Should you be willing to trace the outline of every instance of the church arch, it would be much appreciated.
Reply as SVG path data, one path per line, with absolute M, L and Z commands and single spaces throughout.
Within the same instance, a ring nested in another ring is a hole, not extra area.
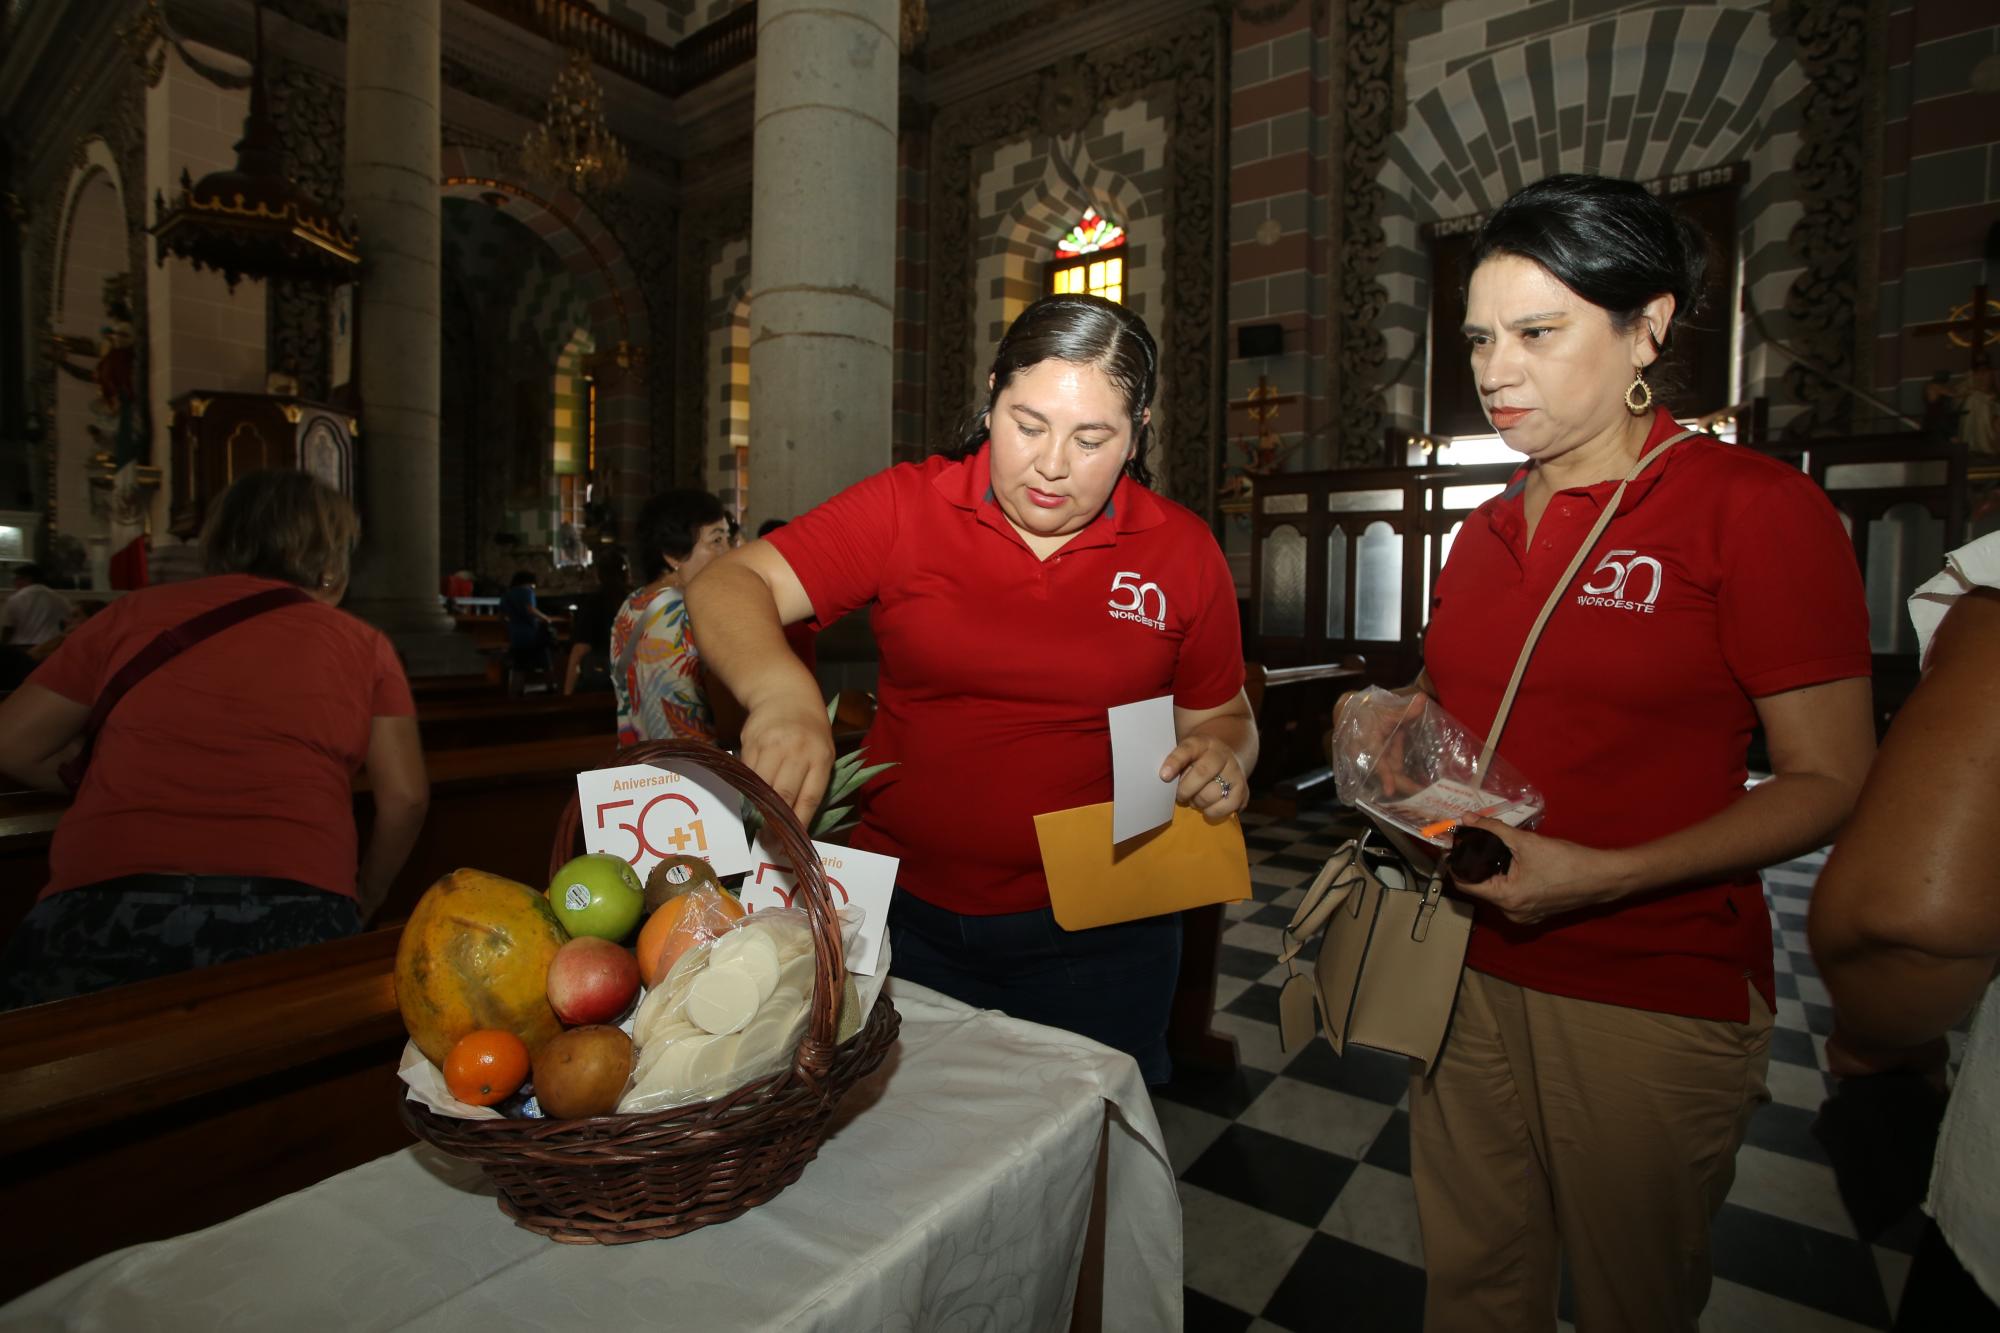
M 1155 397 L 1152 463 L 1157 473 L 1164 468 L 1160 442 L 1166 437 L 1169 368 L 1167 319 L 1166 204 L 1170 125 L 1166 104 L 1140 95 L 1105 110 L 1075 135 L 1057 137 L 1036 133 L 999 146 L 973 185 L 982 216 L 976 225 L 975 340 L 961 400 L 946 409 L 953 422 L 968 404 L 980 404 L 991 354 L 1015 316 L 1046 292 L 1046 274 L 1057 245 L 1087 208 L 1094 208 L 1125 226 L 1127 239 L 1122 251 L 1129 269 L 1124 304 L 1145 320 L 1161 347 L 1159 389 Z
M 748 477 L 755 465 L 749 457 L 749 326 L 752 297 L 749 237 L 740 235 L 721 244 L 705 272 L 703 325 L 706 368 L 703 405 L 702 482 L 742 522 L 750 522 Z
M 1392 418 L 1414 428 L 1424 416 L 1425 357 L 1407 360 L 1427 330 L 1430 306 L 1428 250 L 1418 231 L 1424 223 L 1490 212 L 1518 187 L 1558 171 L 1585 171 L 1646 181 L 1743 163 L 1751 166 L 1735 225 L 1744 286 L 1765 312 L 1778 312 L 1800 265 L 1784 242 L 1798 211 L 1789 171 L 1799 138 L 1786 109 L 1806 88 L 1792 51 L 1756 12 L 1745 7 L 1688 7 L 1623 13 L 1575 26 L 1557 39 L 1515 43 L 1459 60 L 1439 37 L 1409 43 L 1401 83 L 1413 91 L 1381 165 L 1383 251 L 1378 270 L 1386 299 L 1380 321 L 1388 372 L 1404 367 L 1402 378 L 1387 387 L 1385 404 Z M 1743 396 L 1771 393 L 1783 367 L 1743 328 Z M 1464 21 L 1476 23 L 1501 10 L 1494 0 L 1469 0 Z M 1440 334 L 1430 355 L 1458 354 L 1457 344 Z M 1633 71 L 1630 81 L 1610 87 L 1611 70 Z
M 440 164 L 444 197 L 480 201 L 527 227 L 550 247 L 582 296 L 588 328 L 596 348 L 589 366 L 597 391 L 599 483 L 622 527 L 634 517 L 652 489 L 650 399 L 646 384 L 652 345 L 650 315 L 637 275 L 615 236 L 588 204 L 567 190 L 546 191 L 526 182 L 497 154 L 471 145 L 446 146 Z
M 1164 182 L 1147 191 L 1129 174 L 1109 169 L 1093 159 L 1087 146 L 1097 128 L 1096 145 L 1126 162 L 1165 159 L 1166 129 L 1164 118 L 1119 127 L 1114 109 L 1101 125 L 1070 141 L 1033 138 L 1026 167 L 1013 168 L 1017 181 L 1038 161 L 1042 169 L 991 223 L 987 257 L 981 260 L 976 326 L 985 337 L 971 364 L 966 403 L 980 403 L 991 354 L 1013 319 L 1047 291 L 1046 274 L 1058 243 L 1088 208 L 1110 216 L 1126 228 L 1127 240 L 1120 252 L 1128 267 L 1124 304 L 1146 321 L 1158 342 L 1164 340 Z M 1154 400 L 1153 466 L 1160 467 L 1158 441 L 1163 438 L 1167 357 L 1161 356 L 1160 386 Z
M 49 331 L 74 342 L 79 351 L 66 359 L 69 366 L 84 367 L 96 361 L 95 353 L 80 350 L 100 347 L 109 318 L 105 302 L 105 280 L 122 274 L 130 285 L 144 280 L 132 272 L 123 174 L 107 142 L 93 137 L 82 144 L 64 192 L 50 300 Z M 86 473 L 91 455 L 108 446 L 92 436 L 105 427 L 93 405 L 98 396 L 95 386 L 70 374 L 58 373 L 55 378 L 53 430 L 55 439 L 49 453 L 49 492 L 55 531 L 82 538 L 91 530 L 91 512 Z

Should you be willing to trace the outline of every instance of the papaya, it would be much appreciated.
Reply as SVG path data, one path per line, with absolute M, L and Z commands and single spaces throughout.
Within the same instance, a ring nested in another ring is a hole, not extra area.
M 460 868 L 443 877 L 426 890 L 404 928 L 397 953 L 395 983 L 398 1006 L 410 1037 L 432 1062 L 441 1068 L 454 1045 L 469 1032 L 499 1028 L 519 1036 L 531 1055 L 563 1029 L 545 995 L 549 964 L 568 937 L 543 894 L 529 886 L 486 872 Z

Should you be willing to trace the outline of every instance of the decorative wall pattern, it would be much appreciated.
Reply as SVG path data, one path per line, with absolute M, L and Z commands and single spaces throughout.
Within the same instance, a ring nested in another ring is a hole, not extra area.
M 1386 346 L 1381 324 L 1386 293 L 1378 278 L 1388 266 L 1383 225 L 1386 193 L 1380 175 L 1402 88 L 1394 74 L 1392 42 L 1394 0 L 1346 0 L 1344 29 L 1343 112 L 1340 170 L 1340 219 L 1336 242 L 1342 295 L 1336 309 L 1338 456 L 1343 463 L 1364 465 L 1378 458 L 1383 421 L 1382 377 Z
M 748 347 L 751 247 L 747 236 L 728 241 L 717 253 L 709 272 L 705 317 L 705 349 L 708 372 L 705 426 L 706 471 L 704 484 L 733 511 L 748 500 L 737 491 L 736 445 L 748 445 L 749 366 Z
M 1871 383 L 1908 415 L 1923 418 L 1925 389 L 1936 372 L 1957 381 L 1967 373 L 1971 351 L 1926 328 L 1970 304 L 1974 287 L 1983 281 L 2000 297 L 2000 281 L 1986 258 L 1987 235 L 2000 221 L 2000 65 L 2000 9 L 1935 0 L 1894 0 L 1886 22 L 1883 156 L 1879 172 L 1883 193 L 1880 282 L 1859 287 L 1878 296 L 1873 326 L 1864 330 Z M 1989 349 L 1989 360 L 2000 361 L 1997 347 Z
M 1164 310 L 1149 318 L 1161 347 L 1166 398 L 1161 405 L 1163 488 L 1175 499 L 1211 517 L 1220 467 L 1215 443 L 1220 433 L 1220 172 L 1223 156 L 1224 31 L 1218 13 L 1199 12 L 1137 43 L 1092 54 L 1088 60 L 1067 62 L 939 110 L 932 126 L 929 212 L 931 273 L 927 437 L 948 439 L 980 354 L 978 207 L 973 159 L 983 145 L 1002 145 L 1036 133 L 1051 139 L 1083 129 L 1097 108 L 1119 106 L 1170 87 L 1168 194 L 1162 211 L 1167 220 L 1162 269 Z
M 267 80 L 267 93 L 274 126 L 280 141 L 285 172 L 310 199 L 343 213 L 344 139 L 344 87 L 340 83 L 309 68 L 283 61 Z M 304 398 L 325 401 L 330 387 L 328 296 L 324 284 L 276 281 L 267 284 L 267 362 L 270 369 L 288 371 L 298 377 Z
M 1046 270 L 1056 245 L 1086 209 L 1094 208 L 1126 227 L 1127 243 L 1119 253 L 1126 263 L 1125 303 L 1154 329 L 1164 305 L 1168 134 L 1172 98 L 1163 91 L 1108 109 L 1074 133 L 1060 136 L 1035 134 L 977 151 L 974 164 L 977 209 L 974 325 L 979 337 L 956 403 L 958 412 L 983 404 L 987 359 L 1016 315 L 1047 290 Z M 1155 438 L 1163 438 L 1172 430 L 1164 411 L 1155 406 Z M 1163 374 L 1159 405 L 1168 401 L 1168 387 Z
M 1825 374 L 1794 363 L 1783 376 L 1791 398 L 1805 404 L 1805 410 L 1785 419 L 1786 434 L 1798 435 L 1845 431 L 1854 423 L 1854 401 L 1837 381 L 1851 383 L 1859 378 L 1854 325 L 1862 244 L 1856 225 L 1858 206 L 1878 186 L 1864 170 L 1867 113 L 1865 79 L 1871 31 L 1879 44 L 1880 25 L 1869 25 L 1871 0 L 1813 0 L 1774 8 L 1771 25 L 1795 40 L 1797 58 L 1807 77 L 1795 174 L 1802 215 L 1790 238 L 1791 248 L 1806 262 L 1787 292 L 1784 310 L 1796 328 L 1796 340 Z
M 1844 265 L 1851 298 L 1851 245 L 1783 243 L 1784 232 L 1799 215 L 1799 192 L 1815 190 L 1824 173 L 1791 172 L 1800 106 L 1808 87 L 1792 43 L 1773 31 L 1767 0 L 1726 0 L 1703 6 L 1635 6 L 1578 24 L 1499 0 L 1453 0 L 1440 6 L 1402 9 L 1402 119 L 1386 142 L 1378 175 L 1381 232 L 1382 344 L 1379 353 L 1344 336 L 1343 407 L 1348 430 L 1365 427 L 1371 374 L 1402 365 L 1426 334 L 1429 260 L 1418 230 L 1424 222 L 1486 212 L 1522 185 L 1556 171 L 1589 171 L 1646 180 L 1748 160 L 1754 183 L 1741 205 L 1738 244 L 1752 298 L 1767 315 L 1776 314 L 1777 296 L 1803 281 L 1793 249 L 1819 254 L 1826 267 L 1811 302 L 1787 301 L 1788 327 L 1841 316 L 1806 309 L 1827 301 Z M 1425 358 L 1419 354 L 1383 396 L 1383 405 L 1400 427 L 1421 425 Z M 1744 392 L 1797 402 L 1797 384 L 1760 357 Z M 1366 69 L 1350 47 L 1350 75 L 1379 84 L 1384 75 L 1371 42 Z M 1350 178 L 1348 216 L 1364 224 L 1368 209 Z M 1458 355 L 1457 336 L 1440 330 L 1432 355 Z M 1366 171 L 1365 153 L 1351 140 L 1346 166 Z M 1349 85 L 1350 126 L 1357 103 L 1370 104 L 1363 90 Z M 1365 232 L 1349 232 L 1349 253 L 1370 243 Z M 1859 183 L 1842 174 L 1836 186 L 1852 199 Z M 1349 294 L 1352 308 L 1366 311 L 1364 291 Z M 1786 416 L 1774 400 L 1774 421 Z
M 1241 358 L 1234 336 L 1227 345 L 1228 465 L 1252 463 L 1261 426 L 1272 431 L 1292 466 L 1311 471 L 1333 465 L 1329 369 L 1338 282 L 1330 228 L 1340 196 L 1333 106 L 1346 52 L 1329 39 L 1333 20 L 1328 6 L 1273 0 L 1267 5 L 1237 7 L 1233 33 L 1228 247 L 1229 317 L 1233 333 L 1245 326 L 1277 323 L 1283 334 L 1282 352 Z M 1276 397 L 1268 422 L 1252 418 L 1247 401 L 1261 380 Z M 1232 525 L 1227 534 L 1247 557 L 1248 525 Z
M 673 357 L 673 374 L 655 375 L 656 380 L 671 381 L 673 388 L 673 426 L 666 465 L 655 470 L 658 486 L 702 486 L 710 484 L 709 457 L 717 452 L 711 423 L 709 387 L 713 356 L 701 354 L 703 348 L 711 351 L 712 313 L 710 286 L 724 248 L 741 243 L 747 266 L 750 201 L 748 190 L 721 200 L 689 201 L 684 210 L 676 252 L 677 275 L 674 326 L 677 345 L 683 351 Z M 744 142 L 739 149 L 747 157 L 750 145 Z

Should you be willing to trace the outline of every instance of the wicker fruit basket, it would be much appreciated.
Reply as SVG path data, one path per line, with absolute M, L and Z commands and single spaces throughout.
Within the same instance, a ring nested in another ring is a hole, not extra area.
M 566 1243 L 617 1244 L 678 1235 L 737 1216 L 781 1193 L 816 1155 L 837 1102 L 853 1085 L 879 1067 L 896 1040 L 901 1022 L 886 993 L 879 997 L 861 1031 L 843 1046 L 834 1044 L 843 973 L 842 943 L 821 863 L 788 805 L 744 764 L 713 746 L 669 740 L 623 748 L 595 767 L 670 761 L 693 762 L 727 779 L 762 812 L 769 834 L 797 868 L 798 898 L 810 917 L 817 960 L 808 1024 L 789 1069 L 712 1101 L 658 1111 L 575 1120 L 497 1119 L 464 1120 L 442 1116 L 405 1097 L 401 1115 L 413 1133 L 446 1153 L 480 1164 L 499 1189 L 499 1208 L 524 1228 Z M 580 829 L 578 804 L 573 796 L 557 828 L 550 874 L 577 852 Z

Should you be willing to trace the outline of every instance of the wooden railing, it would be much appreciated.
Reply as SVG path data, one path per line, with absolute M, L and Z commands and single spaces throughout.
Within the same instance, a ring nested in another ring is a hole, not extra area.
M 744 4 L 673 48 L 612 18 L 580 0 L 471 0 L 477 7 L 507 19 L 563 47 L 584 52 L 597 64 L 664 95 L 677 96 L 753 58 L 756 44 L 756 3 Z
M 1272 667 L 1335 660 L 1349 653 L 1365 654 L 1372 681 L 1403 684 L 1419 670 L 1427 600 L 1455 526 L 1513 473 L 1513 464 L 1478 466 L 1381 468 L 1276 475 L 1257 479 L 1250 514 L 1252 528 L 1249 651 Z M 1916 678 L 1915 642 L 1904 605 L 1911 590 L 1939 569 L 1942 555 L 1980 534 L 1969 520 L 1970 491 L 1976 478 L 1964 445 L 1907 433 L 1764 443 L 1758 451 L 1799 468 L 1820 485 L 1847 523 L 1866 587 L 1872 630 L 1878 712 L 1886 719 L 1907 695 Z
M 1513 464 L 1362 469 L 1258 477 L 1251 505 L 1252 567 L 1250 638 L 1256 654 L 1271 669 L 1338 660 L 1352 654 L 1364 654 L 1371 681 L 1401 683 L 1413 677 L 1419 665 L 1425 601 L 1454 526 L 1511 476 Z
M 754 1 L 732 10 L 722 18 L 693 33 L 674 49 L 676 64 L 676 95 L 700 85 L 731 69 L 751 61 L 756 53 L 758 9 Z

